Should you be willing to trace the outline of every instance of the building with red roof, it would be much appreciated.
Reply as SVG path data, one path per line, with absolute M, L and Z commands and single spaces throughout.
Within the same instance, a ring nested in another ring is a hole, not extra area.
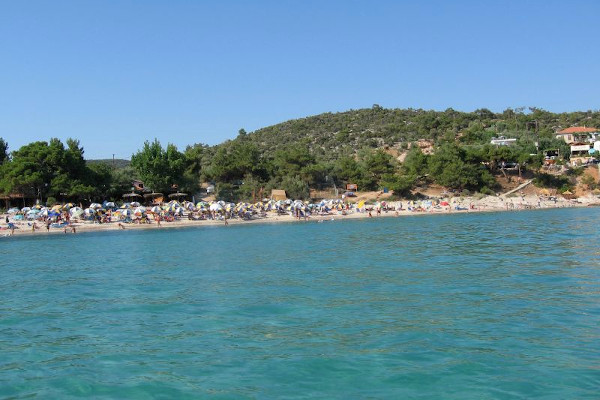
M 583 127 L 576 126 L 574 127 L 570 127 L 556 132 L 556 138 L 564 140 L 567 144 L 582 143 L 592 143 L 596 140 L 596 136 L 599 134 L 599 130 L 597 128 Z

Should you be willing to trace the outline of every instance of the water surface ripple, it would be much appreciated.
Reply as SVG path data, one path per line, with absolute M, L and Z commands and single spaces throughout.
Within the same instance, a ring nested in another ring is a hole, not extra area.
M 0 398 L 263 398 L 566 399 L 598 398 L 600 383 L 600 238 L 598 231 L 599 208 L 503 213 L 423 216 L 333 222 L 170 229 L 142 232 L 121 231 L 58 236 L 2 239 L 0 267 Z

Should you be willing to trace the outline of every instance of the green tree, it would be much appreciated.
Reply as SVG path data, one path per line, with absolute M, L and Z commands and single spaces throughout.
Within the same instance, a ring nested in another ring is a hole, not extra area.
M 492 175 L 479 162 L 467 162 L 467 152 L 455 144 L 445 144 L 436 150 L 429 163 L 429 170 L 432 177 L 437 184 L 450 188 L 476 190 L 494 185 L 495 181 Z
M 14 152 L 10 161 L 3 164 L 2 170 L 3 174 L 0 180 L 0 188 L 4 193 L 18 192 L 34 197 L 46 197 L 50 196 L 66 200 L 77 200 L 88 199 L 95 189 L 91 180 L 92 175 L 87 167 L 83 158 L 83 149 L 76 140 L 68 139 L 68 146 L 66 150 L 61 140 L 51 138 L 50 142 L 34 142 L 24 146 Z
M 151 143 L 146 141 L 142 149 L 132 156 L 131 161 L 132 166 L 147 187 L 158 192 L 169 192 L 174 184 L 182 186 L 185 182 L 184 176 L 185 164 L 185 158 L 183 154 L 177 150 L 176 146 L 172 144 L 168 144 L 165 150 L 157 139 L 156 139 Z
M 9 159 L 8 150 L 8 144 L 4 139 L 0 137 L 0 164 L 2 164 Z
M 255 176 L 264 176 L 264 170 L 259 149 L 252 143 L 245 141 L 235 140 L 218 147 L 216 152 L 211 161 L 207 176 L 212 179 L 219 182 L 231 182 L 240 181 L 248 174 Z

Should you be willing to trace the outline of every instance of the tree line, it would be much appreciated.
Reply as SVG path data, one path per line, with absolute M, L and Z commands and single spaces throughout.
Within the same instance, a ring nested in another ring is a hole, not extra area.
M 287 122 L 248 133 L 241 128 L 236 138 L 215 146 L 200 144 L 189 145 L 182 152 L 173 144 L 162 145 L 158 140 L 145 142 L 140 150 L 132 155 L 129 166 L 116 168 L 105 162 L 87 163 L 84 157 L 84 150 L 76 139 L 68 139 L 64 144 L 58 139 L 31 143 L 8 153 L 8 144 L 0 138 L 0 192 L 4 194 L 19 193 L 46 201 L 86 201 L 116 200 L 130 190 L 134 179 L 139 179 L 151 190 L 167 194 L 175 190 L 196 193 L 201 182 L 214 182 L 219 197 L 229 200 L 248 200 L 262 193 L 264 197 L 273 189 L 284 189 L 292 198 L 308 198 L 310 189 L 342 187 L 347 183 L 356 183 L 360 190 L 379 190 L 385 187 L 402 196 L 408 196 L 415 187 L 433 183 L 452 189 L 492 193 L 497 187 L 495 176 L 505 161 L 516 164 L 521 172 L 527 169 L 536 170 L 542 163 L 544 149 L 559 149 L 564 158 L 569 156 L 568 146 L 553 136 L 557 129 L 573 125 L 599 126 L 600 112 L 551 113 L 537 108 L 507 110 L 497 114 L 483 108 L 470 113 L 448 110 L 441 112 L 409 109 L 405 110 L 386 109 L 375 105 L 371 108 L 334 114 L 329 113 Z M 501 135 L 517 139 L 516 145 L 499 147 L 489 144 L 492 137 Z M 422 152 L 417 142 L 424 140 L 433 147 L 431 155 Z M 398 161 L 398 155 L 404 153 L 403 162 Z

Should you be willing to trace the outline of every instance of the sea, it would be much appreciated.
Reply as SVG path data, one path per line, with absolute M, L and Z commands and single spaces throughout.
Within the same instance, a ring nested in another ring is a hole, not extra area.
M 600 208 L 580 208 L 492 213 L 454 214 L 269 224 L 255 224 L 138 231 L 118 231 L 0 238 L 0 399 L 529 399 L 600 399 Z

